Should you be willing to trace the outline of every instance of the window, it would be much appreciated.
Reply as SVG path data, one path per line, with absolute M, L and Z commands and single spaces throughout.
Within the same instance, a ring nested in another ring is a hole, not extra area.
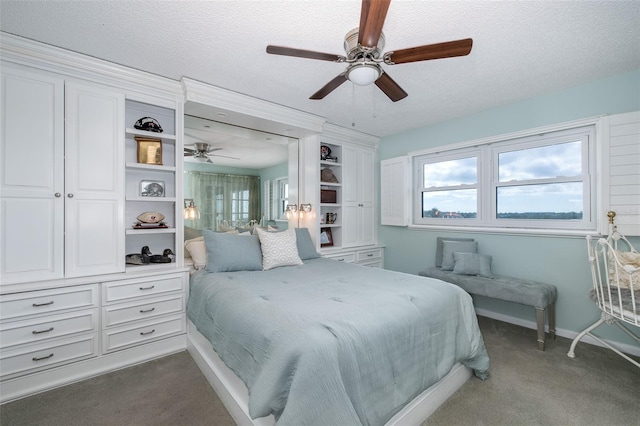
M 288 177 L 282 177 L 271 180 L 267 180 L 264 184 L 264 218 L 269 221 L 282 220 L 287 220 L 285 213 L 286 206 L 288 203 L 289 192 Z
M 285 213 L 286 211 L 286 207 L 288 203 L 289 191 L 288 178 L 280 178 L 276 179 L 277 189 L 277 203 L 278 207 L 277 214 L 277 220 L 287 220 Z
M 478 205 L 478 157 L 472 152 L 463 152 L 451 155 L 435 155 L 430 158 L 426 157 L 419 161 L 421 197 L 420 203 L 420 216 L 424 219 L 477 219 Z
M 185 182 L 187 193 L 191 195 L 200 211 L 200 219 L 194 220 L 191 225 L 197 229 L 207 228 L 217 230 L 221 224 L 227 227 L 242 226 L 253 220 L 260 221 L 261 217 L 260 186 L 260 179 L 256 176 L 233 175 L 195 171 L 186 171 L 185 176 Z
M 589 126 L 514 139 L 488 142 L 471 147 L 456 148 L 441 152 L 418 155 L 413 158 L 416 194 L 413 223 L 425 225 L 467 226 L 501 228 L 595 230 L 595 221 L 593 214 L 595 201 L 591 195 L 596 190 L 592 171 L 595 167 L 594 126 Z

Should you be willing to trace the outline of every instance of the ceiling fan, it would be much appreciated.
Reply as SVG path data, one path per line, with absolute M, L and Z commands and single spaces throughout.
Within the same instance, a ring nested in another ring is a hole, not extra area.
M 358 85 L 366 85 L 374 83 L 394 102 L 398 101 L 406 97 L 407 93 L 396 83 L 380 65 L 382 62 L 389 65 L 469 55 L 473 42 L 471 38 L 421 46 L 382 53 L 384 47 L 385 39 L 382 29 L 391 0 L 363 0 L 361 8 L 360 25 L 346 34 L 344 44 L 346 56 L 279 46 L 267 45 L 266 53 L 344 63 L 349 64 L 345 70 L 310 97 L 310 99 L 322 99 L 342 84 L 348 80 Z
M 188 146 L 194 146 L 194 149 L 184 147 L 184 157 L 192 157 L 201 161 L 209 163 L 213 163 L 210 157 L 219 157 L 237 160 L 240 158 L 235 157 L 225 156 L 217 154 L 212 154 L 215 152 L 224 149 L 220 147 L 215 147 L 205 142 L 197 142 Z

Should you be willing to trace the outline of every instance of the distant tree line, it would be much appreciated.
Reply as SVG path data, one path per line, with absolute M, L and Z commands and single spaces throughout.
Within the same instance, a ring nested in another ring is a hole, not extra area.
M 583 218 L 583 212 L 525 212 L 521 213 L 509 212 L 507 213 L 499 213 L 497 218 L 502 219 L 511 219 L 534 220 L 542 219 L 553 220 L 571 220 L 575 219 L 579 220 Z M 442 211 L 437 208 L 433 208 L 429 210 L 423 211 L 423 218 L 477 218 L 477 212 L 448 212 Z

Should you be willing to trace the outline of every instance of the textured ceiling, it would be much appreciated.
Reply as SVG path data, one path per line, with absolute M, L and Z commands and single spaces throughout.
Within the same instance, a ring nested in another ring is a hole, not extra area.
M 343 70 L 345 64 L 265 54 L 265 46 L 271 44 L 341 54 L 344 35 L 359 24 L 360 1 L 345 0 L 287 1 L 13 1 L 1 0 L 0 5 L 0 30 L 175 79 L 183 76 L 324 117 L 331 123 L 379 136 L 383 136 L 457 117 L 640 68 L 640 1 L 422 1 L 392 0 L 383 31 L 387 37 L 385 51 L 470 37 L 475 41 L 470 56 L 383 67 L 410 96 L 394 104 L 374 85 L 359 87 L 347 82 L 319 102 L 307 98 Z

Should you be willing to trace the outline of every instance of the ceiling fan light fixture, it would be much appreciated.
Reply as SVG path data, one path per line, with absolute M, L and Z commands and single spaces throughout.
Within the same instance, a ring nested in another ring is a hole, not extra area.
M 379 65 L 374 63 L 368 62 L 360 62 L 353 65 L 349 68 L 347 72 L 347 76 L 348 80 L 357 85 L 364 86 L 369 85 L 375 82 L 381 75 L 382 71 Z

